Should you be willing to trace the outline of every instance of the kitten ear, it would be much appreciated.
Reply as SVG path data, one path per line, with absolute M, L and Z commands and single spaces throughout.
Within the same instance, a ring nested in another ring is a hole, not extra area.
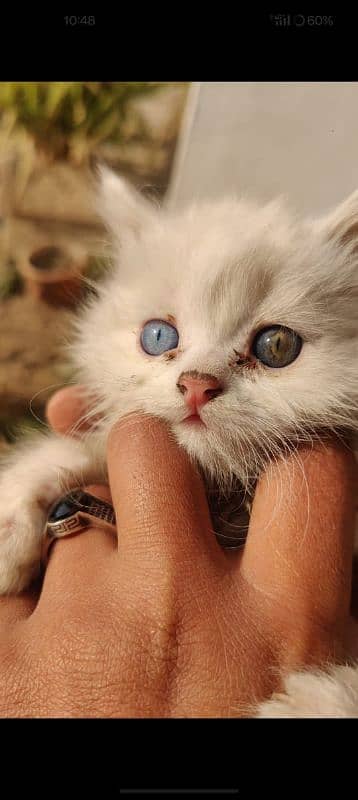
M 351 253 L 358 249 L 358 191 L 354 191 L 343 203 L 341 203 L 336 209 L 323 219 L 318 222 L 318 226 L 321 231 L 329 241 L 336 242 L 337 246 L 347 247 Z
M 105 224 L 116 237 L 120 238 L 129 231 L 139 236 L 142 229 L 154 221 L 156 214 L 154 207 L 145 199 L 124 179 L 105 166 L 97 166 L 97 211 Z

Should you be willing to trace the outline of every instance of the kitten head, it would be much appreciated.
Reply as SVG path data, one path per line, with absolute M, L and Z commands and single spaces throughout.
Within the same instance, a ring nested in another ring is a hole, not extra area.
M 99 398 L 98 409 L 110 424 L 125 412 L 140 411 L 159 416 L 169 422 L 178 440 L 211 476 L 225 487 L 234 476 L 248 486 L 268 459 L 276 455 L 284 444 L 307 440 L 319 430 L 357 429 L 358 412 L 358 192 L 325 219 L 297 221 L 278 200 L 263 207 L 235 198 L 194 205 L 179 213 L 155 209 L 108 169 L 101 172 L 100 206 L 114 243 L 114 270 L 78 321 L 74 353 L 81 379 Z

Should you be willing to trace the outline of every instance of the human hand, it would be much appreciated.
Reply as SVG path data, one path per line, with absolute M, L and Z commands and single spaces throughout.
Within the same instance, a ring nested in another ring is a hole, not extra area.
M 0 716 L 217 717 L 251 715 L 255 705 L 280 686 L 281 675 L 297 666 L 322 663 L 342 656 L 349 609 L 353 534 L 355 465 L 352 455 L 340 442 L 319 445 L 273 464 L 260 480 L 254 500 L 248 537 L 243 552 L 221 551 L 213 534 L 202 481 L 183 450 L 174 442 L 165 424 L 155 418 L 133 416 L 121 421 L 109 435 L 108 462 L 112 500 L 116 511 L 119 539 L 95 528 L 59 541 L 53 547 L 40 596 L 34 593 L 0 599 Z M 54 428 L 65 432 L 84 411 L 74 389 L 60 392 L 49 405 L 49 418 Z M 86 487 L 107 500 L 105 487 Z

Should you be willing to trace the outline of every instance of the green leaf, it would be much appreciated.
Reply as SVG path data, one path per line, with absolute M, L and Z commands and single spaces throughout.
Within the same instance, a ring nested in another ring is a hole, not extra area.
M 5 109 L 14 116 L 14 126 L 23 129 L 32 136 L 36 146 L 46 150 L 56 157 L 63 158 L 67 152 L 71 152 L 71 144 L 75 138 L 78 151 L 87 156 L 98 142 L 107 139 L 120 142 L 122 126 L 126 119 L 130 106 L 130 101 L 142 95 L 148 95 L 168 85 L 167 83 L 143 82 L 46 82 L 32 83 L 0 82 L 0 112 Z M 138 114 L 138 138 L 146 136 Z
M 54 82 L 49 85 L 46 101 L 45 108 L 46 115 L 50 117 L 57 111 L 59 107 L 63 100 L 75 84 L 67 82 Z

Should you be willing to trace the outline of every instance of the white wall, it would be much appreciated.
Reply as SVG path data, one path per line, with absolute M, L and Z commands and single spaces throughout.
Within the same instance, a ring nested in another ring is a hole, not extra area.
M 207 82 L 192 85 L 167 200 L 169 207 L 183 206 L 194 197 L 215 197 L 233 190 L 263 201 L 281 193 L 288 195 L 292 207 L 307 213 L 318 213 L 333 206 L 358 187 L 358 82 L 344 83 L 271 83 L 235 82 L 231 83 Z

